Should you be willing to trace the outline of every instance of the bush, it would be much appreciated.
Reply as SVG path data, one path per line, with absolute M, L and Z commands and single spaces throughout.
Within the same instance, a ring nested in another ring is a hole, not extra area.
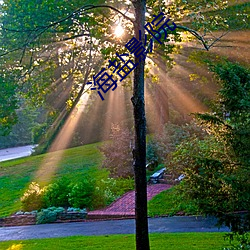
M 249 177 L 250 149 L 249 145 L 250 141 L 250 71 L 238 64 L 234 64 L 226 61 L 215 65 L 211 64 L 210 69 L 215 72 L 222 87 L 218 94 L 218 99 L 214 104 L 213 113 L 196 114 L 197 121 L 202 128 L 207 131 L 208 135 L 204 139 L 196 138 L 182 143 L 176 152 L 172 154 L 172 158 L 169 162 L 172 166 L 173 172 L 179 171 L 185 175 L 183 182 L 183 188 L 181 192 L 185 193 L 185 197 L 189 198 L 195 201 L 199 208 L 204 214 L 217 216 L 221 225 L 223 223 L 227 226 L 234 232 L 242 233 L 250 230 L 250 181 Z M 238 213 L 244 211 L 244 216 Z
M 68 214 L 70 212 L 87 213 L 87 211 L 84 207 L 83 209 L 78 208 L 70 207 L 68 208 L 67 209 Z
M 32 182 L 29 186 L 28 190 L 27 190 L 21 198 L 22 205 L 22 209 L 25 211 L 29 211 L 38 210 L 42 208 L 44 203 L 43 202 L 43 195 L 45 190 L 40 187 L 38 183 L 34 182 Z
M 68 200 L 70 205 L 74 207 L 80 208 L 91 207 L 92 203 L 92 196 L 94 192 L 94 187 L 93 182 L 90 181 L 86 179 L 72 186 L 72 190 L 70 191 Z
M 229 247 L 223 248 L 223 250 L 250 250 L 250 241 L 247 233 L 242 234 L 236 233 L 228 233 L 227 235 L 226 233 L 225 239 L 228 239 L 230 243 L 231 246 Z M 235 244 L 233 244 L 235 240 L 238 242 Z
M 110 204 L 117 198 L 113 192 L 112 190 L 113 190 L 116 184 L 116 180 L 113 178 L 105 178 L 107 179 L 102 179 L 96 182 L 96 186 L 94 192 L 93 199 L 93 203 L 95 208 L 100 208 Z
M 93 202 L 94 208 L 100 208 L 106 206 L 110 204 L 122 195 L 127 192 L 134 189 L 134 180 L 131 178 L 121 178 L 117 179 L 111 178 L 105 178 L 107 179 L 102 179 L 96 182 L 96 185 L 95 190 L 93 196 Z
M 36 220 L 36 224 L 43 224 L 55 222 L 57 219 L 58 214 L 64 212 L 64 208 L 60 207 L 50 207 L 46 209 L 43 209 L 39 212 L 38 212 Z
M 127 192 L 131 190 L 134 190 L 134 179 L 132 178 L 118 178 L 120 179 L 116 179 L 116 185 L 114 187 L 113 191 L 116 196 L 120 196 Z
M 67 207 L 69 206 L 69 202 L 68 200 L 71 189 L 70 181 L 69 180 L 65 178 L 62 178 L 52 184 L 48 185 L 45 189 L 44 196 L 44 201 L 45 207 L 49 207 L 53 206 L 60 207 Z

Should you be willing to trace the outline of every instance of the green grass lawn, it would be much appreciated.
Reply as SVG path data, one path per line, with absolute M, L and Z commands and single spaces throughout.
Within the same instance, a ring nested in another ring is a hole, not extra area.
M 0 163 L 0 218 L 9 215 L 14 212 L 20 210 L 21 206 L 20 198 L 31 181 L 37 181 L 35 177 L 36 173 L 41 166 L 43 160 L 46 156 L 46 154 L 34 156 Z M 86 174 L 94 176 L 98 174 L 99 178 L 107 176 L 107 171 L 101 171 L 98 167 L 102 161 L 102 156 L 97 147 L 101 143 L 94 143 L 96 144 L 91 144 L 66 150 L 63 153 L 63 155 L 60 161 L 56 167 L 56 171 L 53 175 L 51 180 L 59 178 L 63 176 L 73 181 L 80 181 Z M 50 153 L 50 157 L 56 156 L 57 153 Z
M 29 157 L 0 163 L 0 217 L 7 216 L 21 209 L 21 205 L 20 198 L 30 183 L 37 180 L 35 176 L 43 161 L 49 154 L 53 159 L 58 153 L 56 152 L 52 153 Z M 92 176 L 97 179 L 108 177 L 108 172 L 97 167 L 101 164 L 102 156 L 97 147 L 101 143 L 96 143 L 65 150 L 63 156 L 56 169 L 56 171 L 53 175 L 51 181 L 52 181 L 58 178 L 65 177 L 75 182 L 79 181 L 86 176 Z M 171 190 L 158 195 L 149 202 L 149 216 L 156 216 L 170 214 L 170 215 L 181 210 L 176 202 L 176 196 Z
M 195 215 L 199 214 L 197 207 L 196 207 L 190 202 L 188 202 L 184 199 L 176 192 L 175 187 L 174 187 L 162 192 L 151 199 L 148 204 L 148 215 L 152 217 L 164 215 L 174 215 L 178 212 L 183 212 L 186 214 L 191 215 Z
M 43 161 L 49 154 L 42 154 L 44 155 L 33 156 L 0 163 L 0 217 L 7 216 L 21 209 L 21 205 L 20 198 L 28 186 L 33 181 L 37 181 L 35 177 L 36 173 L 41 166 Z M 88 175 L 98 179 L 107 177 L 108 172 L 99 168 L 102 158 L 101 154 L 97 147 L 101 143 L 95 143 L 79 147 L 68 149 L 63 152 L 63 156 L 56 169 L 56 171 L 53 175 L 51 181 L 52 181 L 58 178 L 65 177 L 70 180 L 76 182 Z M 180 204 L 176 202 L 176 195 L 174 192 L 174 188 L 161 193 L 152 199 L 149 203 L 149 216 L 157 216 L 169 214 L 172 215 L 182 210 L 183 211 L 188 212 L 188 208 L 186 203 Z M 49 153 L 50 157 L 55 157 L 59 153 L 55 152 L 53 153 Z
M 127 250 L 135 249 L 135 235 L 112 235 L 110 236 L 78 236 L 62 238 L 31 240 L 0 242 L 0 250 L 52 250 L 64 250 L 95 249 L 108 250 L 112 249 Z M 224 233 L 169 233 L 167 234 L 150 234 L 150 240 L 151 250 L 199 250 L 220 250 L 224 247 L 228 246 L 228 242 L 223 240 Z

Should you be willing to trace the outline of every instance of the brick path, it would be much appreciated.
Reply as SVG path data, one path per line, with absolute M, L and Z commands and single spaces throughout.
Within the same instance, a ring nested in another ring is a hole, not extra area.
M 133 218 L 135 215 L 135 191 L 130 191 L 111 204 L 111 205 L 103 209 L 89 212 L 88 214 L 88 218 L 90 219 L 94 219 L 115 218 Z M 165 190 L 170 188 L 171 186 L 172 185 L 164 184 L 157 184 L 153 185 L 149 185 L 147 188 L 147 197 L 148 201 L 152 199 L 154 196 Z

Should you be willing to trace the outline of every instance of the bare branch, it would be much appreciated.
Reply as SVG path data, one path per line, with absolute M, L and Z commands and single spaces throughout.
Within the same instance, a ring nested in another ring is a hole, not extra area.
M 54 42 L 63 42 L 77 38 L 85 36 L 88 37 L 90 37 L 90 34 L 88 33 L 83 33 L 85 32 L 82 33 L 68 37 L 65 37 L 59 40 L 55 40 Z
M 223 37 L 230 32 L 228 31 L 224 33 L 220 36 L 215 39 L 212 43 L 208 45 L 207 41 L 204 39 L 205 35 L 203 36 L 201 35 L 196 31 L 192 29 L 185 26 L 177 25 L 176 24 L 176 28 L 177 28 L 187 31 L 197 38 L 203 45 L 206 50 L 209 51 L 209 49 Z
M 209 46 L 209 49 L 211 47 L 218 41 L 223 37 L 229 33 L 230 32 L 228 29 L 228 31 L 224 33 L 220 36 L 215 39 Z
M 197 38 L 200 42 L 201 40 L 201 42 L 207 51 L 209 50 L 209 47 L 203 37 L 204 36 L 202 36 L 196 31 L 185 26 L 177 25 L 176 24 L 176 28 L 177 28 L 187 31 Z

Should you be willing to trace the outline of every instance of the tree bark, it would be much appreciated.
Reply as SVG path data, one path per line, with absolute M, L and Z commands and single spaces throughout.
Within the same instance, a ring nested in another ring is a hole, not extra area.
M 145 62 L 143 59 L 139 60 L 139 58 L 135 57 L 135 63 L 139 63 L 138 64 L 134 71 L 133 95 L 132 100 L 134 111 L 135 142 L 135 145 L 133 151 L 135 182 L 135 205 L 136 227 L 136 250 L 149 250 L 148 224 L 147 213 L 147 192 L 146 169 L 146 120 L 145 113 L 144 90 L 144 70 Z M 144 31 L 145 20 L 146 4 L 146 0 L 137 0 L 133 2 L 135 9 L 135 24 L 134 28 L 135 32 L 135 36 L 139 41 L 139 30 L 141 30 L 142 38 L 144 38 L 145 29 Z

